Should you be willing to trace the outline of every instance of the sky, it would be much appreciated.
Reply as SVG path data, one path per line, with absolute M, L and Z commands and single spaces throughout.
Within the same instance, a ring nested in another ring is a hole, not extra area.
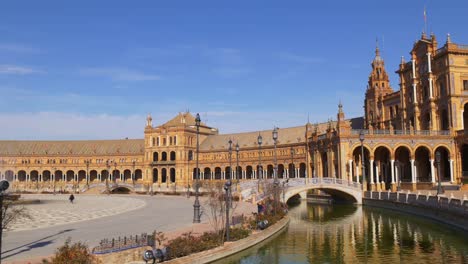
M 160 125 L 181 112 L 200 113 L 202 121 L 224 133 L 242 132 L 303 125 L 307 122 L 325 122 L 330 118 L 335 119 L 339 102 L 343 104 L 346 118 L 362 116 L 364 95 L 377 40 L 394 89 L 398 89 L 398 77 L 395 73 L 402 55 L 408 60 L 413 43 L 419 39 L 424 28 L 424 7 L 427 11 L 427 31 L 435 34 L 441 47 L 444 43 L 449 32 L 454 43 L 468 44 L 466 15 L 468 10 L 468 1 L 409 1 L 405 0 L 383 1 L 240 1 L 28 1 L 17 0 L 0 2 L 0 140 L 45 140 L 143 138 L 146 115 L 151 113 L 154 125 Z

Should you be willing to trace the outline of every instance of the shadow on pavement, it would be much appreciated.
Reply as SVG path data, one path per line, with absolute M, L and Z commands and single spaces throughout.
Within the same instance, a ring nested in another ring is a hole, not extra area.
M 55 234 L 51 235 L 45 237 L 20 246 L 12 249 L 7 250 L 2 252 L 2 260 L 31 250 L 37 248 L 45 247 L 46 246 L 52 244 L 54 239 L 49 239 L 60 235 L 75 230 L 73 229 L 67 229 L 59 232 Z M 6 253 L 10 253 L 11 254 L 6 254 Z

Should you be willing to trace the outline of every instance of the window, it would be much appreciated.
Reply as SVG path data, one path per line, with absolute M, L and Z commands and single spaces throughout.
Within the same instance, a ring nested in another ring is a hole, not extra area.
M 160 138 L 158 136 L 157 141 L 157 146 L 160 146 Z
M 463 90 L 468 90 L 468 80 L 463 80 Z
M 441 97 L 446 95 L 445 80 L 443 80 L 439 82 L 440 95 Z

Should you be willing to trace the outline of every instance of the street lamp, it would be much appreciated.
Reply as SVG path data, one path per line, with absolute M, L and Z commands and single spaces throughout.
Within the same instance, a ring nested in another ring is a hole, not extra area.
M 277 154 L 276 147 L 277 149 L 278 132 L 278 128 L 276 127 L 275 126 L 272 132 L 272 137 L 274 141 L 274 167 L 275 165 L 274 172 L 274 194 L 275 210 L 275 214 L 276 214 L 278 202 L 278 187 L 279 183 L 278 181 L 278 177 L 277 173 L 278 173 Z
M 441 166 L 440 168 L 441 162 L 441 153 L 442 152 L 438 151 L 436 153 L 436 161 L 438 173 L 438 184 L 437 195 L 441 194 L 445 193 L 444 192 L 441 185 Z
M 359 135 L 359 139 L 361 143 L 361 156 L 362 168 L 361 166 L 362 174 L 362 187 L 364 191 L 364 187 L 367 183 L 366 184 L 365 169 L 364 152 L 364 150 L 363 143 L 365 139 L 364 130 L 361 130 Z
M 85 159 L 86 169 L 86 184 L 88 188 L 89 186 L 89 167 L 90 161 L 88 158 L 86 161 Z
M 290 178 L 294 178 L 295 177 L 295 173 L 294 158 L 294 154 L 295 152 L 292 146 L 290 150 L 291 155 L 291 159 L 292 171 L 292 177 Z
M 238 143 L 237 142 L 235 148 L 236 146 L 236 178 L 238 184 L 239 181 L 239 177 L 238 173 L 239 165 L 239 154 L 240 148 Z
M 229 186 L 233 185 L 231 179 L 233 174 L 232 171 L 232 141 L 231 139 L 228 141 L 229 145 L 228 149 L 229 153 L 229 169 L 228 182 Z M 228 198 L 229 206 L 231 206 L 231 201 L 230 197 L 231 195 L 230 190 L 231 192 L 230 188 L 229 191 Z
M 133 174 L 131 175 L 132 177 L 132 183 L 134 187 L 135 185 L 135 169 L 136 161 L 134 160 L 132 161 L 133 169 Z
M 229 217 L 230 199 L 230 192 L 231 186 L 232 184 L 230 179 L 227 180 L 224 186 L 224 190 L 226 191 L 225 201 L 226 211 L 226 227 L 225 225 L 226 233 L 226 241 L 229 241 L 230 239 L 230 224 Z
M 106 160 L 106 165 L 108 174 L 106 178 L 105 179 L 106 191 L 108 195 L 110 194 L 108 180 L 110 173 L 110 161 L 108 160 Z
M 194 207 L 194 214 L 193 223 L 200 223 L 200 212 L 199 191 L 199 129 L 201 121 L 199 113 L 197 113 L 195 118 L 196 128 L 197 145 L 196 150 L 196 176 L 195 195 L 195 199 L 193 207 Z
M 261 163 L 261 153 L 262 137 L 260 133 L 259 134 L 257 138 L 257 142 L 259 147 L 259 157 L 258 172 L 257 176 L 258 180 L 257 191 L 259 191 L 260 187 L 260 182 L 262 174 Z

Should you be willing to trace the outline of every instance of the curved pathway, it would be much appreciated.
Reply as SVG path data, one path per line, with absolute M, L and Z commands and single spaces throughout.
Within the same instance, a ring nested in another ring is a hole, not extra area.
M 150 232 L 154 230 L 166 232 L 174 231 L 192 225 L 193 211 L 193 198 L 188 199 L 180 196 L 157 196 L 119 195 L 101 196 L 76 195 L 75 204 L 69 204 L 67 195 L 56 195 L 56 199 L 48 200 L 50 195 L 43 195 L 39 199 L 48 201 L 42 205 L 27 205 L 34 210 L 35 217 L 41 216 L 45 218 L 32 221 L 28 225 L 24 223 L 16 225 L 17 231 L 11 231 L 4 233 L 3 242 L 2 260 L 6 263 L 36 263 L 34 262 L 16 262 L 20 260 L 38 258 L 51 255 L 57 247 L 63 245 L 67 238 L 71 237 L 73 241 L 81 241 L 86 243 L 91 247 L 97 246 L 101 239 L 140 234 L 144 232 Z M 50 221 L 54 221 L 60 225 L 51 225 Z M 35 229 L 31 229 L 34 225 Z

